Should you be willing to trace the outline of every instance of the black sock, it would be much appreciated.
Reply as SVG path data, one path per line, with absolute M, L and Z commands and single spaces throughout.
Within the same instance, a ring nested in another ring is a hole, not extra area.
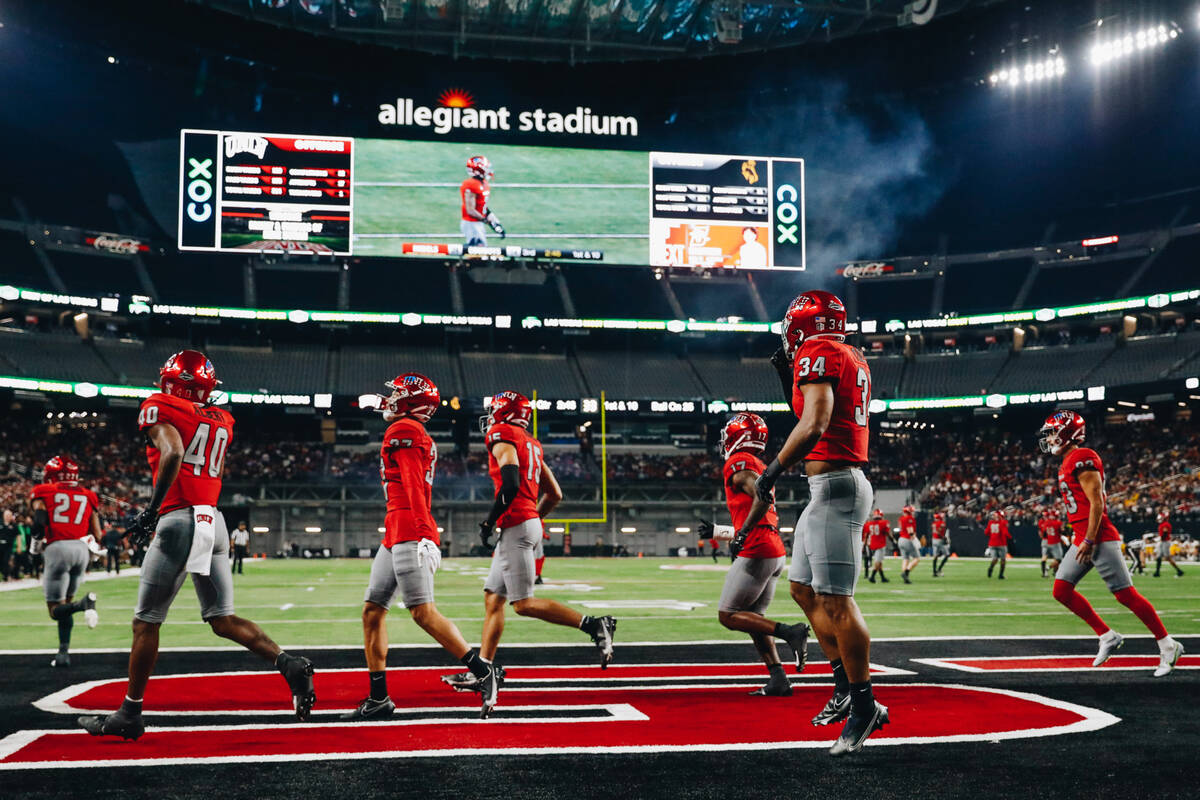
M 1006 561 L 1000 563 L 1000 567 L 999 576 L 1003 578 L 1005 570 L 1006 565 Z
M 594 617 L 585 615 L 583 616 L 579 627 L 582 631 L 591 635 L 598 631 L 600 624 L 599 619 Z
M 782 682 L 787 683 L 787 679 L 782 663 L 768 664 L 768 671 L 772 682 L 782 681 Z
M 70 641 L 72 628 L 74 623 L 72 616 L 68 615 L 57 618 L 57 623 L 59 632 L 60 652 L 67 652 Z
M 388 694 L 386 676 L 386 670 L 381 671 L 373 671 L 369 672 L 370 696 L 371 700 L 381 701 L 387 698 Z
M 68 619 L 79 610 L 76 606 L 76 603 L 62 603 L 51 610 L 50 614 L 53 619 L 57 620 Z
M 863 683 L 853 683 L 849 684 L 849 688 L 851 700 L 851 707 L 852 713 L 861 716 L 869 715 L 873 713 L 875 703 L 871 683 L 869 680 Z
M 141 715 L 143 702 L 142 700 L 133 700 L 126 696 L 119 710 L 128 716 L 137 716 Z
M 476 678 L 482 678 L 486 676 L 490 665 L 482 660 L 475 650 L 471 650 L 460 660 Z
M 280 673 L 285 673 L 289 662 L 292 658 L 290 655 L 283 651 L 281 651 L 276 658 L 274 662 L 274 665 Z
M 782 622 L 777 622 L 774 627 L 773 634 L 776 638 L 786 639 L 790 633 L 793 626 Z
M 835 694 L 844 695 L 849 692 L 851 686 L 846 675 L 842 661 L 838 659 L 830 662 L 835 683 Z

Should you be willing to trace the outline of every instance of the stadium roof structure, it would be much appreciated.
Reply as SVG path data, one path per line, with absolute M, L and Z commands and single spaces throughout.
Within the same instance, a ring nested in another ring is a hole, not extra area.
M 739 0 L 395 0 L 191 0 L 201 5 L 282 27 L 404 49 L 443 55 L 541 61 L 598 62 L 679 58 L 769 50 L 928 23 L 971 6 L 983 7 L 1003 0 Z

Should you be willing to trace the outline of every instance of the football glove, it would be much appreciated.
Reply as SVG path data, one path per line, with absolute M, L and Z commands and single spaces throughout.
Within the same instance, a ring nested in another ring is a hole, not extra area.
M 769 360 L 771 364 L 778 373 L 785 375 L 790 379 L 792 370 L 792 365 L 785 352 L 783 347 L 779 347 L 771 356 Z
M 129 543 L 136 548 L 143 548 L 147 547 L 156 527 L 159 515 L 157 509 L 146 508 L 134 517 L 127 529 Z
M 755 480 L 755 488 L 757 496 L 765 502 L 770 503 L 774 501 L 773 490 L 779 475 L 784 471 L 777 458 L 771 462 L 760 476 Z
M 736 560 L 740 552 L 745 546 L 748 535 L 746 531 L 739 530 L 734 536 L 729 545 L 730 556 L 732 561 Z
M 708 520 L 700 520 L 697 525 L 697 532 L 700 539 L 709 539 L 713 538 L 714 527 Z
M 485 212 L 485 220 L 490 227 L 502 238 L 506 238 L 506 233 L 497 216 L 488 208 Z
M 490 550 L 492 547 L 490 539 L 494 531 L 494 524 L 485 520 L 479 523 L 479 534 L 482 545 L 485 550 Z

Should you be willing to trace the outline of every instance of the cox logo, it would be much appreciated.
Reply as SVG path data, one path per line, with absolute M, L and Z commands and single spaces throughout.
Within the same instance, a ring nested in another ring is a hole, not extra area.
M 192 201 L 187 206 L 187 213 L 189 218 L 196 223 L 206 222 L 212 215 L 213 207 L 210 201 L 213 195 L 213 180 L 211 171 L 213 160 L 209 158 L 201 160 L 189 157 L 188 161 L 189 167 L 186 191 L 187 197 Z
M 780 184 L 775 191 L 776 205 L 775 209 L 776 229 L 776 243 L 781 244 L 799 244 L 797 237 L 799 226 L 798 222 L 800 215 L 797 203 L 799 199 L 799 193 L 795 186 L 788 184 Z

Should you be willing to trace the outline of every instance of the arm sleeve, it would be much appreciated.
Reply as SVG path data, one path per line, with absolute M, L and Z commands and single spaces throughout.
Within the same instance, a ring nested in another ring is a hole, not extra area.
M 520 473 L 518 465 L 511 464 L 500 467 L 501 485 L 487 519 L 489 524 L 494 525 L 499 518 L 512 504 L 516 498 L 520 485 Z
M 47 535 L 49 519 L 46 508 L 34 509 L 33 518 L 32 534 L 33 538 L 43 538 Z

